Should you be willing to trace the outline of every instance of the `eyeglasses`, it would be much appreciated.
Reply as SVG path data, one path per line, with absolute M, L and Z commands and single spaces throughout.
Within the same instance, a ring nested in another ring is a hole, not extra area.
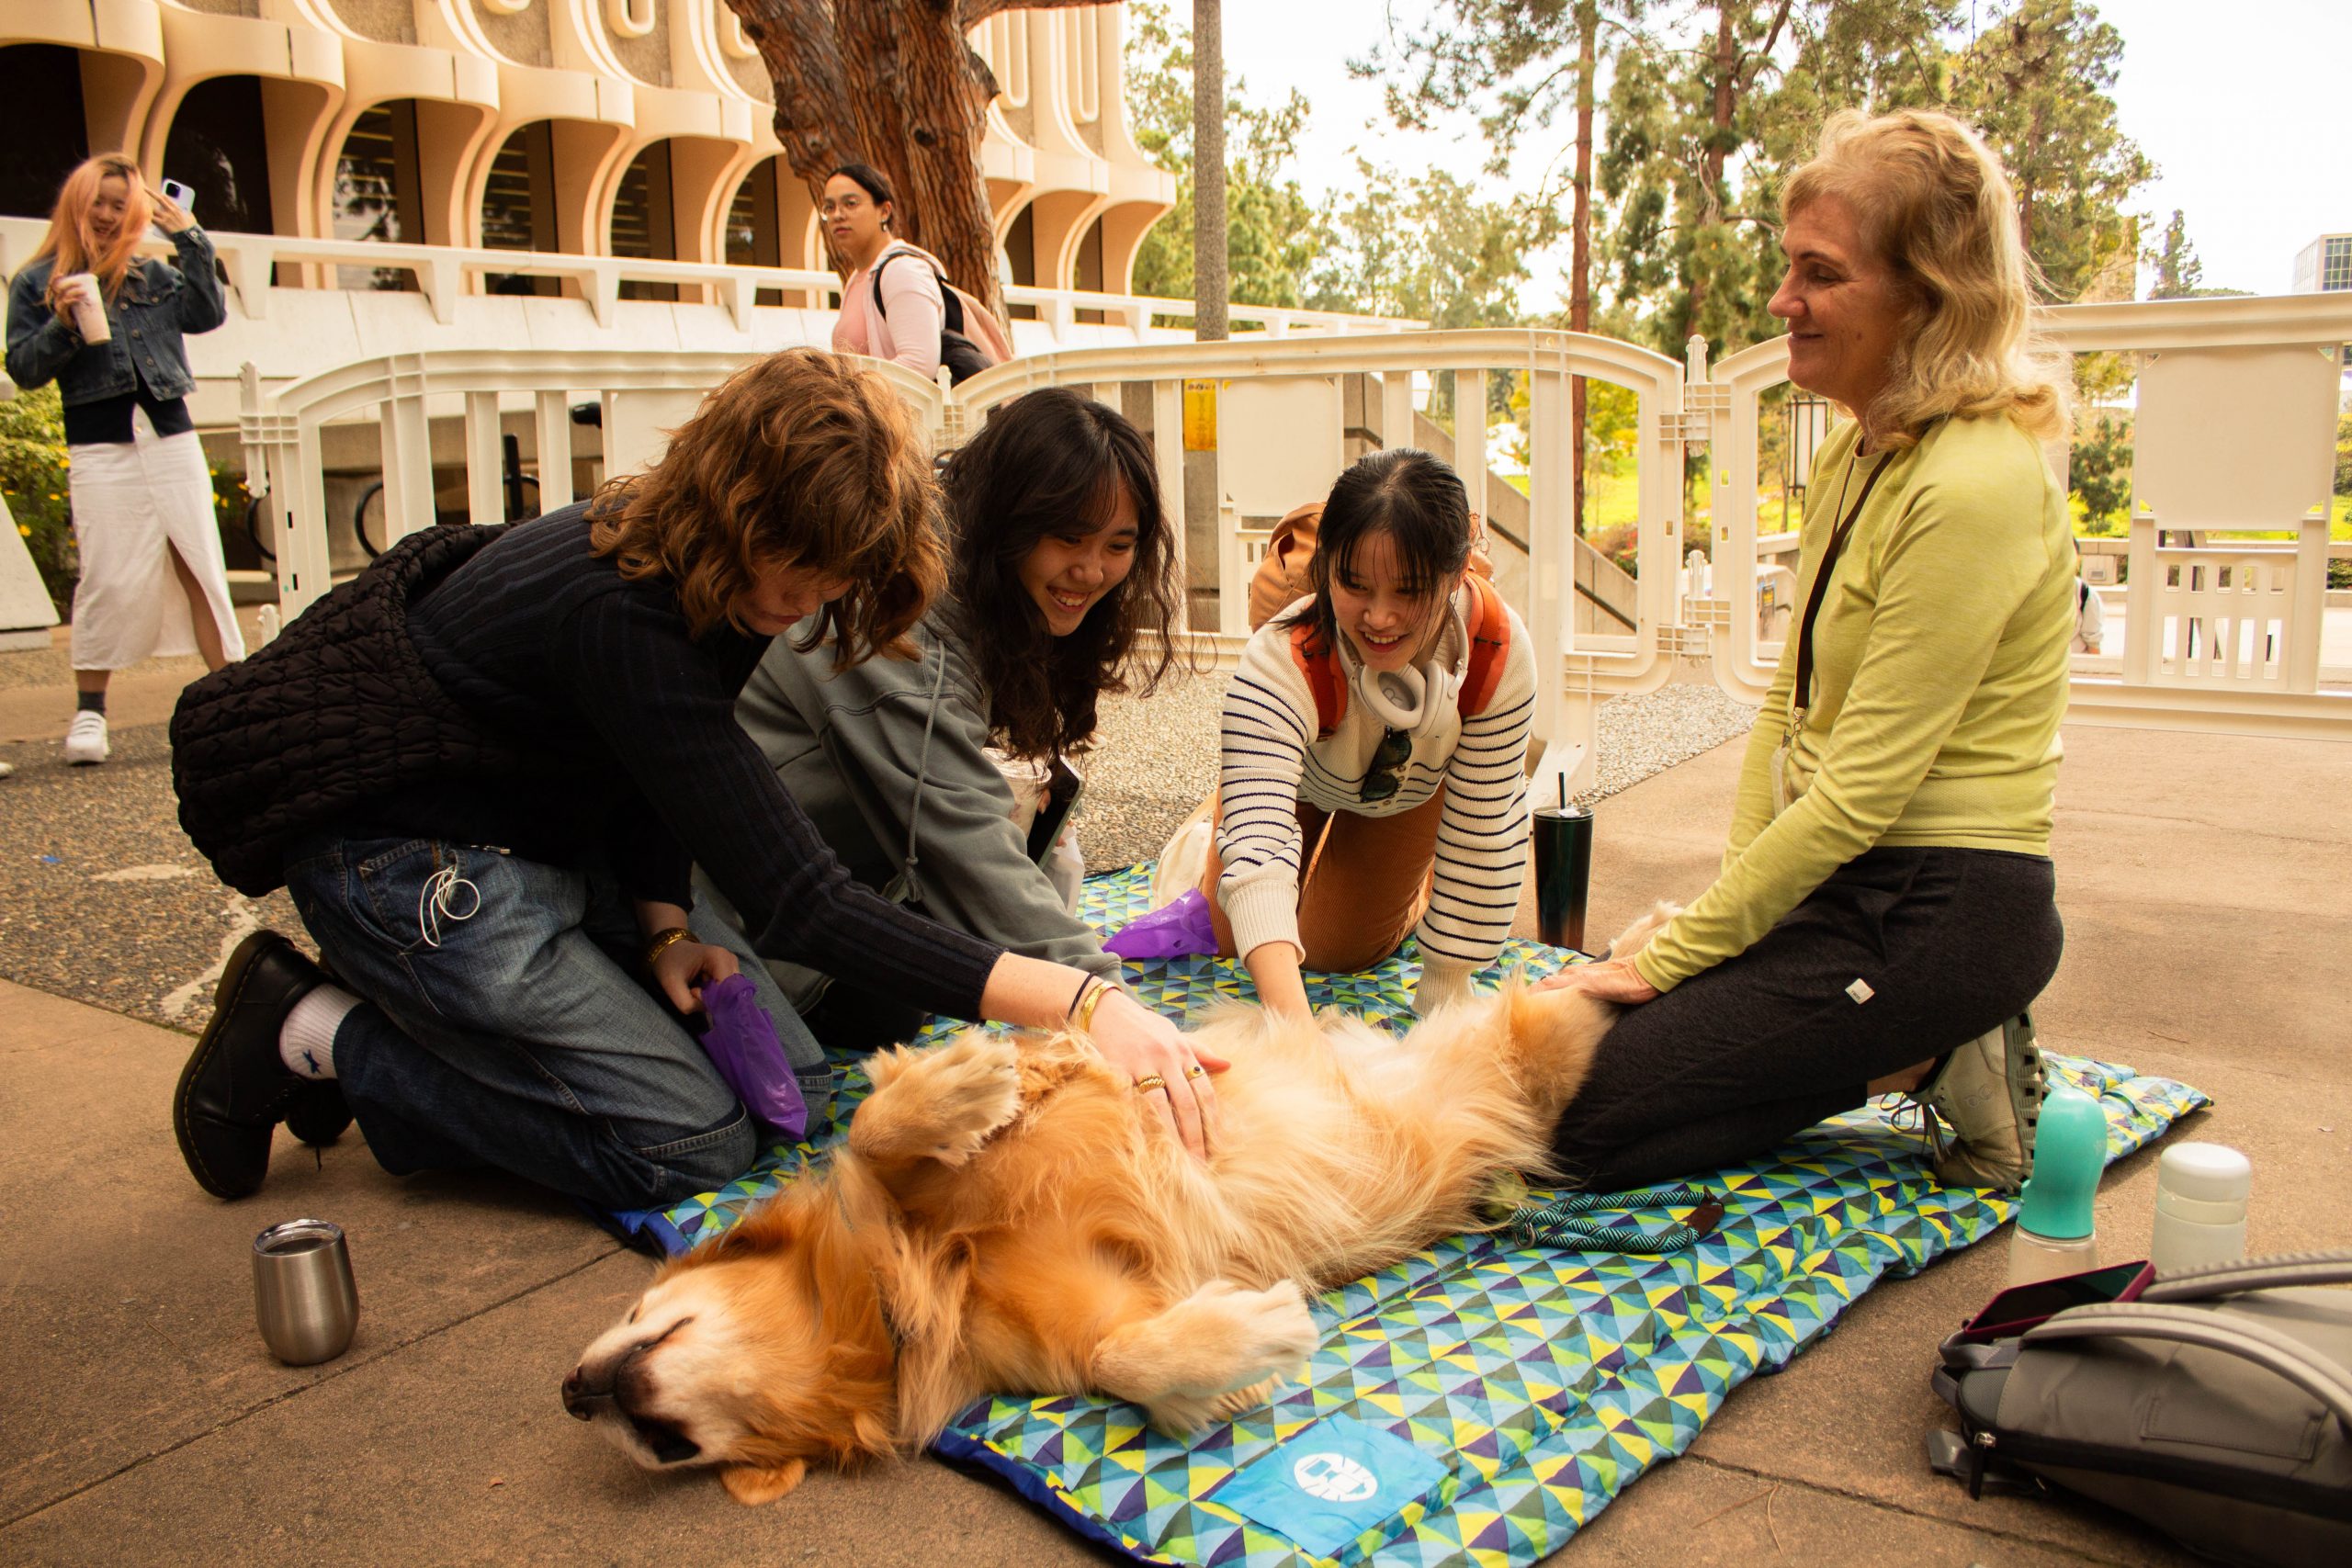
M 1411 739 L 1406 732 L 1392 727 L 1385 728 L 1359 787 L 1359 799 L 1367 805 L 1385 800 L 1396 794 L 1400 786 L 1399 771 L 1411 754 Z

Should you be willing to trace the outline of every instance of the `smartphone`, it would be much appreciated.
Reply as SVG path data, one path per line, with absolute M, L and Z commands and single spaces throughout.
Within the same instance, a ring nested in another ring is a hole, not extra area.
M 2154 1279 L 2151 1264 L 2142 1259 L 2014 1287 L 2001 1292 L 1963 1325 L 1956 1338 L 1965 1342 L 1984 1342 L 2019 1335 L 2059 1313 L 2077 1306 L 2135 1300 Z
M 1082 779 L 1068 761 L 1057 756 L 1051 766 L 1046 786 L 1046 798 L 1032 820 L 1026 846 L 1031 859 L 1042 864 L 1073 810 L 1082 787 Z
M 191 220 L 195 215 L 195 192 L 175 179 L 167 179 L 163 186 L 163 192 L 187 210 Z M 172 237 L 163 225 L 163 218 L 148 225 L 148 240 L 161 240 L 166 244 L 172 242 Z

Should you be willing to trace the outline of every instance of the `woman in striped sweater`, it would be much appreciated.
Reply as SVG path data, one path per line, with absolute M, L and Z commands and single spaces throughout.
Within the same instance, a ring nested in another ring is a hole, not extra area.
M 1301 1015 L 1309 1010 L 1300 970 L 1356 972 L 1389 956 L 1408 934 L 1418 935 L 1423 966 L 1414 1002 L 1422 1013 L 1465 991 L 1471 973 L 1493 960 L 1515 917 L 1525 870 L 1527 823 L 1524 773 L 1535 670 L 1524 625 L 1469 568 L 1474 525 L 1462 483 L 1448 465 L 1422 451 L 1402 448 L 1369 455 L 1341 475 L 1324 507 L 1311 575 L 1313 592 L 1271 620 L 1251 638 L 1224 706 L 1217 829 L 1202 891 L 1210 898 L 1221 953 L 1241 957 L 1267 1007 Z

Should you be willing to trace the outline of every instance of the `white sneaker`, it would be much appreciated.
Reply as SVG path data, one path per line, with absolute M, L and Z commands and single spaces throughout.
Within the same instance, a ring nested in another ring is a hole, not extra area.
M 107 761 L 110 751 L 107 718 L 102 713 L 87 710 L 77 710 L 71 723 L 64 743 L 64 758 L 69 764 L 81 765 L 101 763 Z

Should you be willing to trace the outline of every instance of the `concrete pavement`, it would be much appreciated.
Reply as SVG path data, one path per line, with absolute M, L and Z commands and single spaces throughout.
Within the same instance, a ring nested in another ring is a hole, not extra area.
M 641 1286 L 649 1267 L 560 1201 L 485 1179 L 390 1179 L 353 1134 L 318 1159 L 283 1137 L 266 1191 L 236 1205 L 207 1199 L 182 1170 L 165 1112 L 187 1036 L 19 984 L 0 987 L 0 1561 L 15 1563 L 605 1561 L 640 1563 L 1060 1564 L 1102 1556 L 1001 1487 L 926 1459 L 848 1480 L 821 1476 L 767 1509 L 741 1509 L 709 1477 L 648 1477 L 559 1409 L 558 1377 Z M 2266 1251 L 2352 1243 L 2352 1063 L 2344 1048 L 2352 1021 L 2352 849 L 2343 821 L 2352 747 L 2070 728 L 2057 845 L 2069 951 L 2038 1017 L 2046 1044 L 2188 1078 L 2220 1101 L 2188 1130 L 2245 1149 L 2256 1167 L 2253 1245 Z M 1637 1483 L 1556 1559 L 1568 1563 L 2187 1562 L 2153 1535 L 2087 1504 L 1969 1499 L 1924 1468 L 1922 1436 L 1945 1421 L 1926 1383 L 1936 1341 L 2001 1283 L 2005 1236 L 1872 1292 L 1784 1373 L 1739 1389 L 1686 1456 Z M 1611 931 L 1651 897 L 1695 894 L 1714 865 L 1737 760 L 1735 742 L 1600 805 L 1592 930 Z M 364 1312 L 353 1350 L 322 1369 L 284 1369 L 254 1333 L 246 1248 L 261 1226 L 311 1213 L 348 1230 Z M 2144 1153 L 2109 1173 L 2098 1210 L 2109 1257 L 2140 1256 L 2150 1226 L 2154 1156 Z M 71 945 L 77 971 L 117 961 L 117 946 L 16 918 L 0 929 L 10 973 L 26 973 L 18 944 Z M 55 750 L 8 749 L 23 771 L 0 790 L 40 785 Z M 130 754 L 154 760 L 155 738 L 130 728 Z

